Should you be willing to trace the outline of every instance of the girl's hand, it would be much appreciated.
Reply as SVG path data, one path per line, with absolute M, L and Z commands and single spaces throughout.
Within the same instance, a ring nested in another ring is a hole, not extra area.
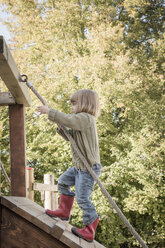
M 47 105 L 42 105 L 44 106 L 39 106 L 37 109 L 38 112 L 40 112 L 40 114 L 48 114 L 50 109 Z

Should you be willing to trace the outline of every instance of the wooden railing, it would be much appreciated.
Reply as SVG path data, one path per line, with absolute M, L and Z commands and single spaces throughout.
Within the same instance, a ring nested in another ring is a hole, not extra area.
M 58 192 L 57 185 L 54 185 L 54 175 L 50 174 L 44 174 L 44 183 L 39 183 L 35 182 L 34 177 L 34 168 L 28 167 L 27 166 L 26 173 L 27 197 L 32 200 L 34 201 L 34 191 L 40 191 L 41 195 L 41 200 L 44 205 L 44 208 L 53 210 L 57 208 L 58 206 Z

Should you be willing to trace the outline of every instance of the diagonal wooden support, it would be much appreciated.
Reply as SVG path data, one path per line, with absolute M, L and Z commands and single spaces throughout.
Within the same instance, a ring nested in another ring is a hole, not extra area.
M 12 56 L 12 55 L 3 37 L 4 36 L 0 36 L 0 76 L 6 85 L 18 104 L 22 104 L 25 106 L 30 106 L 31 102 L 30 94 L 29 93 L 26 87 L 26 85 L 19 81 L 20 74 Z

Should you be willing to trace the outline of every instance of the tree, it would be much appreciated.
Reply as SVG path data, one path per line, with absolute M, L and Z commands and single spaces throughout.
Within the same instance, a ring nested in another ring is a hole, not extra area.
M 165 136 L 164 123 L 165 119 L 164 114 L 164 62 L 163 53 L 165 49 L 163 24 L 164 14 L 164 6 L 163 1 L 143 1 L 139 0 L 131 1 L 78 1 L 74 0 L 68 1 L 25 1 L 21 0 L 13 1 L 1 1 L 16 19 L 16 23 L 12 22 L 7 23 L 14 35 L 12 44 L 14 57 L 21 72 L 28 74 L 29 79 L 48 102 L 50 106 L 65 112 L 70 112 L 69 101 L 71 94 L 80 88 L 87 88 L 96 90 L 99 94 L 102 112 L 97 124 L 100 141 L 101 160 L 103 167 L 101 179 L 107 189 L 131 223 L 149 245 L 153 247 L 164 248 L 164 204 L 163 181 Z M 45 117 L 39 117 L 36 112 L 36 106 L 40 104 L 32 94 L 33 105 L 26 111 L 27 133 L 27 153 L 28 165 L 35 167 L 35 178 L 41 180 L 44 172 L 54 171 L 56 181 L 62 172 L 72 165 L 69 144 L 56 135 L 56 129 L 53 123 L 48 122 Z M 92 197 L 100 216 L 100 223 L 96 235 L 96 239 L 108 247 L 140 247 L 118 218 L 97 187 Z M 72 224 L 81 224 L 81 214 L 75 205 L 72 216 Z

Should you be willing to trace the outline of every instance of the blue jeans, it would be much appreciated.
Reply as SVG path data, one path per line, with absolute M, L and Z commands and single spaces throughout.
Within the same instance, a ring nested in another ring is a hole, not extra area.
M 91 201 L 91 194 L 94 189 L 94 180 L 93 178 L 87 170 L 82 170 L 74 168 L 76 167 L 71 167 L 73 168 L 70 168 L 59 177 L 58 184 L 58 189 L 60 193 L 65 195 L 72 196 L 76 196 L 76 199 L 79 206 L 83 212 L 83 222 L 85 226 L 90 224 L 93 223 L 98 216 L 94 206 Z M 101 171 L 101 164 L 97 164 L 92 167 L 98 177 Z M 70 186 L 74 186 L 75 184 L 75 194 L 72 190 L 71 192 Z

